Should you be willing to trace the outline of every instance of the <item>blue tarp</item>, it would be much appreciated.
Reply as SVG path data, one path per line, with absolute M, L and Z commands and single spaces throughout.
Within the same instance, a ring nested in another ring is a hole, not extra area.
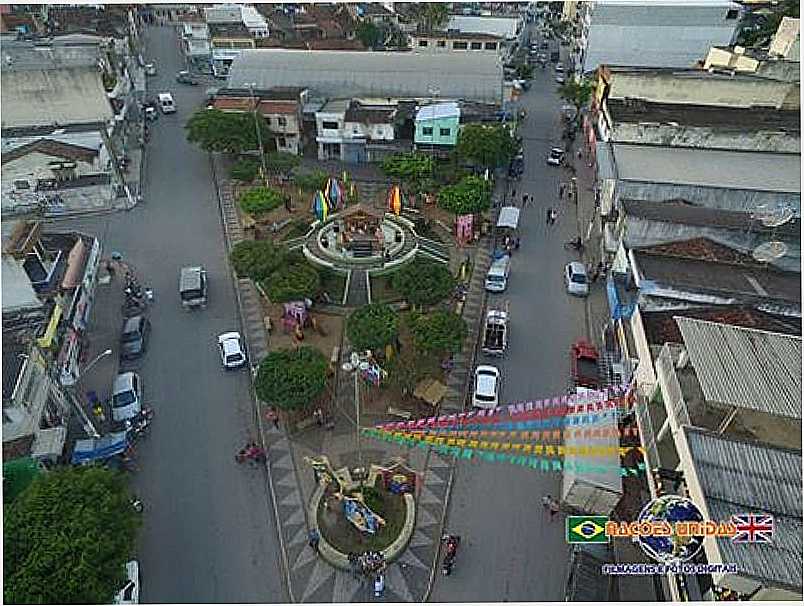
M 77 465 L 99 460 L 103 460 L 121 453 L 125 451 L 128 445 L 127 434 L 126 430 L 109 434 L 103 437 L 96 439 L 88 439 L 76 441 L 72 457 L 72 463 Z

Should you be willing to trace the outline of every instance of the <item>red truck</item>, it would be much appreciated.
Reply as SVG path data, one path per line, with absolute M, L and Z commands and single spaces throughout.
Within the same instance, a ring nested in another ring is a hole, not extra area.
M 573 383 L 577 386 L 593 389 L 599 388 L 601 384 L 598 365 L 599 355 L 598 350 L 590 343 L 582 339 L 578 339 L 571 345 L 571 371 Z

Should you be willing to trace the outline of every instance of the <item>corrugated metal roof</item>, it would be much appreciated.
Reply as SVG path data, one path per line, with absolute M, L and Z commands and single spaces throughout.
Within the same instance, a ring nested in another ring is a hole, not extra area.
M 647 145 L 613 144 L 619 179 L 629 181 L 642 181 L 766 191 L 787 192 L 801 195 L 801 156 L 797 154 L 785 154 L 758 152 L 744 152 L 664 147 Z
M 727 520 L 734 514 L 763 513 L 773 515 L 775 525 L 772 544 L 734 544 L 730 539 L 716 539 L 723 562 L 736 564 L 740 573 L 774 585 L 780 585 L 802 591 L 802 461 L 801 452 L 731 439 L 701 429 L 684 426 L 683 430 L 691 455 L 697 478 L 706 501 L 707 514 L 714 520 Z
M 436 89 L 441 99 L 462 99 L 494 103 L 500 103 L 502 69 L 494 53 L 463 54 L 457 53 L 314 51 L 279 49 L 242 50 L 231 66 L 228 87 L 240 87 L 246 82 L 254 82 L 257 89 L 281 86 L 303 86 L 328 97 L 374 96 L 379 97 L 432 98 Z
M 447 103 L 443 103 L 433 104 L 422 107 L 417 111 L 415 119 L 417 121 L 453 117 L 460 117 L 461 112 L 458 103 L 454 102 Z
M 689 318 L 679 317 L 676 321 L 682 334 L 687 351 L 707 401 L 759 411 L 774 415 L 796 419 L 802 419 L 802 390 L 802 341 L 800 337 L 750 329 Z

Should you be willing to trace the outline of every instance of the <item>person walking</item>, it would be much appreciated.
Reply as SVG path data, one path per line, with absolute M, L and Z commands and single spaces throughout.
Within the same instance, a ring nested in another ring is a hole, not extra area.
M 557 211 L 554 209 L 550 209 L 550 224 L 555 226 L 558 215 Z
M 551 222 L 552 216 L 553 211 L 551 207 L 548 207 L 546 211 L 546 225 L 550 226 Z
M 308 531 L 308 543 L 311 548 L 318 554 L 320 553 L 319 548 L 320 539 L 320 535 L 317 529 L 313 528 Z
M 512 187 L 511 192 L 511 200 L 514 201 L 516 197 L 516 188 L 514 187 Z
M 526 207 L 528 203 L 529 197 L 527 193 L 523 193 L 522 198 L 522 207 L 524 208 Z
M 274 426 L 275 429 L 279 429 L 279 419 L 278 415 L 274 409 L 275 408 L 269 408 L 265 415 L 267 421 L 271 422 Z
M 551 502 L 552 502 L 552 496 L 548 494 L 542 498 L 542 503 L 543 507 L 545 510 L 549 510 Z
M 561 182 L 559 188 L 559 195 L 560 199 L 563 199 L 565 193 L 566 185 L 564 182 Z
M 549 508 L 551 522 L 555 517 L 555 515 L 559 512 L 560 508 L 559 502 L 555 499 L 551 497 Z

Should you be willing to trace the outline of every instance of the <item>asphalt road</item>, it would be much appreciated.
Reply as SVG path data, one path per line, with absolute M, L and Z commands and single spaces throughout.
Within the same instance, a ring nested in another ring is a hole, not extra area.
M 514 255 L 507 293 L 489 296 L 489 305 L 509 300 L 511 316 L 509 349 L 503 361 L 485 360 L 481 354 L 478 361 L 498 365 L 503 377 L 501 403 L 537 399 L 566 393 L 569 370 L 569 346 L 575 338 L 584 336 L 584 303 L 565 294 L 562 273 L 564 264 L 578 257 L 564 250 L 562 244 L 577 235 L 575 208 L 558 201 L 559 182 L 568 178 L 565 170 L 547 165 L 545 161 L 550 146 L 560 143 L 559 99 L 552 65 L 543 71 L 537 65 L 532 88 L 524 94 L 519 105 L 527 109 L 527 122 L 519 128 L 524 140 L 526 169 L 522 180 L 514 185 L 520 207 L 523 191 L 535 197 L 535 203 L 524 209 L 520 219 L 521 247 Z M 445 531 L 463 536 L 454 571 L 448 578 L 438 574 L 430 600 L 436 602 L 491 601 L 563 601 L 568 552 L 561 515 L 551 522 L 540 504 L 544 494 L 559 495 L 561 475 L 528 470 L 505 463 L 459 462 Z M 559 208 L 558 225 L 548 229 L 545 220 L 547 206 Z
M 201 104 L 206 86 L 177 85 L 174 80 L 175 72 L 182 68 L 174 29 L 166 26 L 148 29 L 146 59 L 157 63 L 159 75 L 149 79 L 149 95 L 172 91 L 179 112 L 161 116 L 151 129 L 145 185 L 145 202 L 130 212 L 80 222 L 82 228 L 101 237 L 106 256 L 112 250 L 120 251 L 138 272 L 144 284 L 154 288 L 156 301 L 150 312 L 153 329 L 149 350 L 140 365 L 145 403 L 157 411 L 150 437 L 138 446 L 139 471 L 133 475 L 134 488 L 145 504 L 145 519 L 139 550 L 142 580 L 141 600 L 151 603 L 277 602 L 286 600 L 280 574 L 278 541 L 264 471 L 236 464 L 232 458 L 249 436 L 256 436 L 247 371 L 224 372 L 217 352 L 216 335 L 240 328 L 208 156 L 186 142 L 184 125 L 191 112 Z M 210 285 L 208 308 L 190 313 L 181 308 L 177 289 L 180 267 L 199 264 L 206 266 Z

